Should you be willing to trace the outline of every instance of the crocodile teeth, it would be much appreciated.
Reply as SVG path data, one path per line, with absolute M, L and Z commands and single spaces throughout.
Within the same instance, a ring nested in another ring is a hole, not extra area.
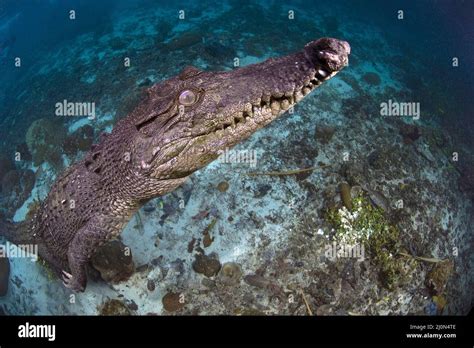
M 274 95 L 275 98 L 280 98 L 284 96 L 285 95 L 281 92 L 275 92 Z
M 319 76 L 323 78 L 327 77 L 328 74 L 323 70 L 321 69 L 320 68 L 317 72 Z
M 280 103 L 276 101 L 274 101 L 271 103 L 271 107 L 272 113 L 273 115 L 277 115 L 280 111 Z
M 250 103 L 246 103 L 244 106 L 244 111 L 250 114 L 252 111 L 252 104 Z
M 311 92 L 311 89 L 308 87 L 304 87 L 302 91 L 303 95 L 305 96 Z
M 283 99 L 281 103 L 281 108 L 286 111 L 287 110 L 288 110 L 290 106 L 290 102 L 286 99 Z
M 297 102 L 301 101 L 304 97 L 303 93 L 300 91 L 296 91 L 295 95 L 294 97 L 296 102 Z
M 242 113 L 239 113 L 237 114 L 233 117 L 234 126 L 235 124 L 235 127 L 238 123 L 245 122 L 245 118 L 243 117 Z

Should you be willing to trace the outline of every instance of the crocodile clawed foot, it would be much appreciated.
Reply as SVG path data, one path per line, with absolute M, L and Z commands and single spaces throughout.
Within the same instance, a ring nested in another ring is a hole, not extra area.
M 85 290 L 85 286 L 78 281 L 77 280 L 77 279 L 73 277 L 73 275 L 63 270 L 62 272 L 62 276 L 63 284 L 65 287 L 77 292 L 82 292 Z

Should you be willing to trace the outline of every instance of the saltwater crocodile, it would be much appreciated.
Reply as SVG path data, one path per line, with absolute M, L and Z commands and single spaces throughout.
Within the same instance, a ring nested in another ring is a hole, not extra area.
M 54 183 L 47 197 L 31 220 L 19 224 L 0 222 L 0 233 L 16 244 L 37 244 L 40 256 L 52 266 L 63 279 L 64 285 L 76 291 L 84 291 L 87 282 L 86 265 L 99 246 L 118 235 L 137 210 L 147 201 L 176 189 L 194 172 L 217 158 L 222 151 L 235 145 L 266 125 L 300 101 L 314 89 L 333 76 L 348 64 L 350 47 L 347 42 L 329 38 L 324 38 L 308 43 L 300 52 L 279 58 L 272 58 L 260 63 L 225 72 L 205 72 L 193 67 L 187 67 L 178 75 L 148 88 L 145 98 L 129 115 L 118 122 L 111 133 L 102 137 L 81 160 L 68 168 Z

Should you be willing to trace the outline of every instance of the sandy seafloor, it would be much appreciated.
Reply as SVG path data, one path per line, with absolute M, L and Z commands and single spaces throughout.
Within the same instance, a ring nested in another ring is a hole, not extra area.
M 90 280 L 86 292 L 77 294 L 75 303 L 70 303 L 70 291 L 64 288 L 58 279 L 50 279 L 41 266 L 24 259 L 10 259 L 11 268 L 9 292 L 0 302 L 4 312 L 11 314 L 98 314 L 102 304 L 110 299 L 120 299 L 132 314 L 171 314 L 163 308 L 162 297 L 169 292 L 184 294 L 185 305 L 173 314 L 309 314 L 363 315 L 368 314 L 432 314 L 432 296 L 427 289 L 426 278 L 434 264 L 419 261 L 408 283 L 393 290 L 385 289 L 377 279 L 377 271 L 368 259 L 361 262 L 348 258 L 328 259 L 323 251 L 330 242 L 331 232 L 322 212 L 329 200 L 339 203 L 338 185 L 354 173 L 360 182 L 383 194 L 393 208 L 398 200 L 404 200 L 403 214 L 399 224 L 402 243 L 412 255 L 455 261 L 444 295 L 447 304 L 436 314 L 464 314 L 471 308 L 473 280 L 472 235 L 473 213 L 472 201 L 457 188 L 458 173 L 451 167 L 446 151 L 429 141 L 425 135 L 439 128 L 436 113 L 422 110 L 422 117 L 417 121 L 379 116 L 376 95 L 386 100 L 394 96 L 406 96 L 413 92 L 403 79 L 403 69 L 396 64 L 396 43 L 391 44 L 368 24 L 340 21 L 337 29 L 347 41 L 367 42 L 379 49 L 370 52 L 372 59 L 367 61 L 360 45 L 353 45 L 352 63 L 341 73 L 314 92 L 296 107 L 293 114 L 287 114 L 236 147 L 235 150 L 256 150 L 258 160 L 255 169 L 245 163 L 235 164 L 215 162 L 192 175 L 186 184 L 170 194 L 153 200 L 143 209 L 130 222 L 122 234 L 122 242 L 131 248 L 137 271 L 127 280 L 112 285 L 100 280 Z M 155 43 L 151 38 L 161 35 L 158 28 L 146 22 L 157 16 L 170 17 L 172 10 L 153 13 L 137 9 L 134 16 L 116 14 L 111 32 L 98 37 L 89 34 L 83 35 L 35 63 L 33 76 L 47 82 L 41 89 L 55 89 L 53 76 L 73 69 L 78 60 L 83 63 L 79 74 L 82 88 L 100 85 L 98 120 L 74 119 L 66 121 L 70 134 L 86 123 L 98 130 L 111 130 L 112 121 L 124 111 L 118 109 L 148 76 L 153 83 L 177 73 L 182 66 L 192 64 L 205 68 L 227 68 L 224 62 L 213 66 L 196 52 L 200 44 L 180 47 L 166 55 L 149 57 L 154 62 L 132 68 L 131 72 L 120 75 L 111 87 L 105 60 L 121 60 L 125 52 L 111 43 L 117 38 L 128 43 L 128 50 L 150 49 Z M 207 277 L 192 270 L 198 245 L 223 263 L 234 262 L 241 266 L 243 277 L 233 285 L 222 282 L 219 276 Z M 20 221 L 25 217 L 28 205 L 36 196 L 44 198 L 56 174 L 48 163 L 44 163 L 30 197 L 15 214 L 14 221 Z M 213 22 L 226 6 L 206 12 L 172 29 L 162 45 L 190 31 L 196 32 L 203 20 Z M 422 136 L 412 143 L 405 145 L 399 132 L 400 122 L 413 123 L 422 130 Z M 285 176 L 248 176 L 247 173 L 292 170 L 317 166 L 307 177 Z M 280 54 L 262 49 L 259 56 L 249 54 L 239 45 L 235 48 L 243 66 Z M 334 127 L 334 136 L 324 145 L 314 133 L 319 126 Z M 367 165 L 368 154 L 377 151 L 385 155 L 383 164 L 376 167 Z M 214 238 L 210 246 L 203 248 L 203 231 L 214 222 L 209 234 Z M 361 77 L 368 72 L 375 72 L 380 78 L 380 83 L 371 84 Z M 218 190 L 217 185 L 225 180 L 230 187 L 224 192 Z M 198 240 L 193 252 L 187 251 L 192 238 Z M 247 275 L 257 275 L 252 285 L 245 281 Z M 223 32 L 220 39 L 226 42 L 231 34 Z M 322 19 L 312 18 L 321 28 L 325 25 Z M 294 301 L 286 301 L 282 294 L 294 296 Z M 155 289 L 151 292 L 146 285 L 154 281 Z M 75 160 L 64 155 L 65 165 Z M 347 162 L 342 158 L 345 152 L 351 155 Z M 458 247 L 458 256 L 453 256 L 453 247 Z M 29 164 L 23 164 L 24 168 L 39 169 Z M 449 143 L 453 136 L 443 132 Z

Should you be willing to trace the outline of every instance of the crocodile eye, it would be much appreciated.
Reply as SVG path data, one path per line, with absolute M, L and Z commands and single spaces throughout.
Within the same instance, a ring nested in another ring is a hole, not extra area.
M 179 103 L 182 105 L 186 106 L 190 106 L 194 104 L 197 100 L 197 96 L 196 95 L 193 91 L 189 90 L 182 91 L 179 97 Z

